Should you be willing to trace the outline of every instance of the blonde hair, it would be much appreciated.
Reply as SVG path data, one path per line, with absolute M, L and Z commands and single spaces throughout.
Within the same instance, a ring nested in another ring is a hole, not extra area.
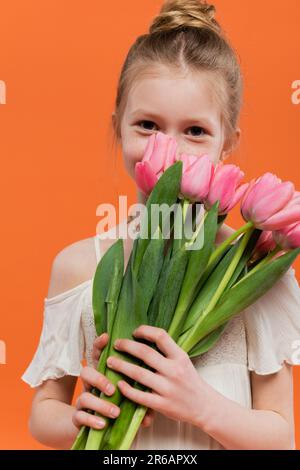
M 169 67 L 174 73 L 178 72 L 191 73 L 204 72 L 213 85 L 212 90 L 220 107 L 226 140 L 231 138 L 237 126 L 242 102 L 243 85 L 241 72 L 236 54 L 215 17 L 215 7 L 199 0 L 166 0 L 159 13 L 154 19 L 149 29 L 149 33 L 139 36 L 129 50 L 121 71 L 118 83 L 115 105 L 115 118 L 112 124 L 114 148 L 120 142 L 121 132 L 121 122 L 130 89 L 135 81 L 150 73 L 154 66 L 160 65 Z

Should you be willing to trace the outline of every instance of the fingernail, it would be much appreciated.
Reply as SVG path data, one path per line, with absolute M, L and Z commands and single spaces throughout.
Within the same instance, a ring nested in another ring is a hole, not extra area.
M 115 388 L 112 384 L 108 384 L 106 387 L 106 392 L 110 394 L 114 392 Z
M 99 419 L 95 419 L 95 424 L 97 428 L 103 428 L 105 426 L 105 422 L 103 420 Z
M 112 417 L 117 417 L 119 414 L 119 409 L 118 409 L 114 407 L 112 409 L 111 407 L 110 413 Z

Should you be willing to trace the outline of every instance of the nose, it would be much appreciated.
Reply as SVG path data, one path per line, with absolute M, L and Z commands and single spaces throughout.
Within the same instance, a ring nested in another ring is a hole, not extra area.
M 169 130 L 171 131 L 167 131 L 163 133 L 170 138 L 174 139 L 177 143 L 176 153 L 176 157 L 177 157 L 182 153 L 183 153 L 182 143 L 179 136 L 177 132 L 175 131 Z

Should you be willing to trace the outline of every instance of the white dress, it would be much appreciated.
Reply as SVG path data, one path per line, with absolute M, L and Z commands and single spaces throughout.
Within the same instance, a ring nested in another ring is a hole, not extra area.
M 252 408 L 250 371 L 254 371 L 258 374 L 271 374 L 279 371 L 285 361 L 292 365 L 300 365 L 300 288 L 297 281 L 294 268 L 290 267 L 288 271 L 278 280 L 274 286 L 253 304 L 236 316 L 229 322 L 217 344 L 208 352 L 191 360 L 202 378 L 223 395 L 247 408 Z M 91 354 L 93 342 L 96 336 L 92 305 L 92 278 L 75 287 L 53 297 L 44 299 L 44 318 L 40 340 L 34 356 L 21 378 L 32 387 L 38 387 L 44 380 L 59 378 L 65 375 L 79 376 L 84 357 L 88 365 L 93 366 Z M 131 449 L 225 449 L 222 445 L 200 429 L 190 424 L 170 419 L 155 411 L 152 425 L 148 428 L 140 427 Z M 97 264 L 100 259 L 100 239 L 108 233 L 94 236 Z

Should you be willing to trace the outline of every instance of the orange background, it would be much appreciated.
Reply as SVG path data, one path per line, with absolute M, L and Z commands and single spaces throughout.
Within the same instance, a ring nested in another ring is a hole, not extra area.
M 118 203 L 118 195 L 128 194 L 130 204 L 135 202 L 135 185 L 125 172 L 120 151 L 116 164 L 110 147 L 109 127 L 119 72 L 129 48 L 137 36 L 146 32 L 154 15 L 158 13 L 161 4 L 160 0 L 117 0 L 113 2 L 73 0 L 0 0 L 0 80 L 5 81 L 7 88 L 6 105 L 0 105 L 0 132 L 2 224 L 1 263 L 2 309 L 0 323 L 0 338 L 6 342 L 8 363 L 0 366 L 0 449 L 44 449 L 30 436 L 27 425 L 33 390 L 20 379 L 36 350 L 42 326 L 43 300 L 47 294 L 51 263 L 60 250 L 74 241 L 94 235 L 97 223 L 96 208 L 101 202 Z M 289 0 L 288 5 L 283 5 L 281 0 L 270 0 L 256 4 L 249 0 L 216 0 L 217 16 L 239 55 L 245 80 L 244 105 L 241 118 L 242 140 L 239 150 L 227 161 L 239 164 L 246 174 L 247 180 L 270 170 L 285 180 L 292 180 L 300 190 L 299 147 L 300 105 L 292 104 L 292 83 L 300 77 L 299 65 L 300 49 L 300 4 L 298 0 Z M 294 369 L 295 414 L 297 433 L 297 447 L 300 448 L 300 366 Z M 236 210 L 227 222 L 237 228 L 242 221 Z M 300 280 L 300 259 L 294 264 Z

